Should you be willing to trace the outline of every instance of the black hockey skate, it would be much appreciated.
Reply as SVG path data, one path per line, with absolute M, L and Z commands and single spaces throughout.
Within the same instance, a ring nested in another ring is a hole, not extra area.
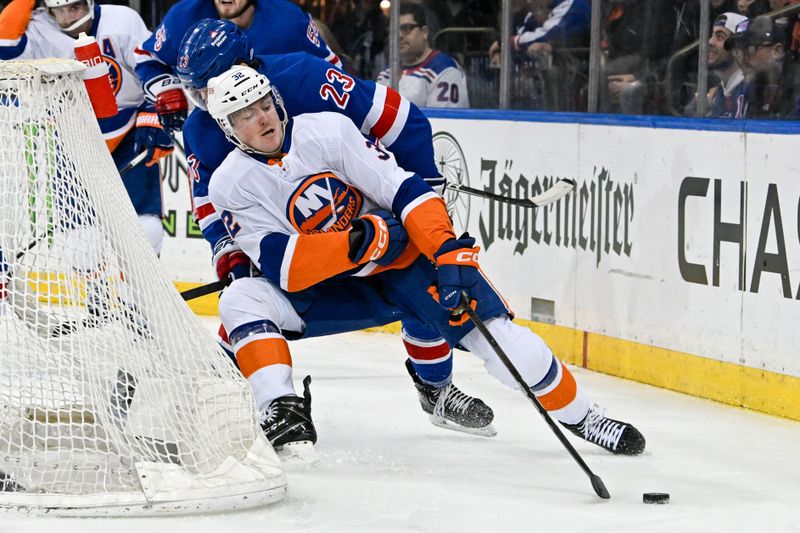
M 639 455 L 645 450 L 646 441 L 642 434 L 632 425 L 616 420 L 605 417 L 604 412 L 596 404 L 592 406 L 583 421 L 577 424 L 562 424 L 574 434 L 583 439 L 599 446 L 615 454 L 628 455 Z
M 491 424 L 494 415 L 492 409 L 481 400 L 470 396 L 462 392 L 452 383 L 444 387 L 438 388 L 423 383 L 416 373 L 410 360 L 406 360 L 406 367 L 415 384 L 423 411 L 427 413 L 431 422 L 438 427 L 484 436 L 491 437 L 496 435 L 496 431 Z
M 284 462 L 312 464 L 318 461 L 313 446 L 317 440 L 317 435 L 311 416 L 310 375 L 303 380 L 304 396 L 288 395 L 277 398 L 271 402 L 266 411 L 262 413 L 261 427 L 278 455 Z

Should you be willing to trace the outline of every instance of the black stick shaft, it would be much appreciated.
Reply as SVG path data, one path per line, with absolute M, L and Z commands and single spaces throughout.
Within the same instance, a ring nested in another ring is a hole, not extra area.
M 147 155 L 147 151 L 146 150 L 136 155 L 131 161 L 119 169 L 120 176 L 124 176 L 126 174 L 131 170 L 140 164 L 145 160 Z
M 452 190 L 488 199 L 528 208 L 534 208 L 538 207 L 537 204 L 526 198 L 516 198 L 505 196 L 459 184 L 448 184 L 447 187 Z
M 225 280 L 220 280 L 184 291 L 180 293 L 183 299 L 186 301 L 201 297 L 221 290 L 230 284 L 230 280 L 226 278 Z
M 591 480 L 592 486 L 595 492 L 600 498 L 609 499 L 610 495 L 600 477 L 594 474 L 541 404 L 514 365 L 475 311 L 468 305 L 469 299 L 467 294 L 463 291 L 461 309 L 463 309 L 490 345 L 519 385 L 522 391 L 545 420 L 547 424 L 564 446 L 572 457 Z

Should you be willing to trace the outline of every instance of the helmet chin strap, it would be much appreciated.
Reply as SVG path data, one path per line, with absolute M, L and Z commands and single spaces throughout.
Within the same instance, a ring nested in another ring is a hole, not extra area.
M 244 151 L 250 153 L 261 155 L 268 157 L 272 157 L 280 154 L 284 142 L 285 134 L 285 123 L 282 123 L 281 128 L 281 134 L 280 141 L 276 150 L 272 152 L 266 152 L 258 150 L 245 143 L 232 134 L 227 135 L 228 139 L 231 141 Z
M 62 32 L 67 33 L 71 32 L 75 30 L 88 21 L 92 19 L 94 14 L 93 12 L 93 8 L 90 7 L 89 11 L 87 14 L 76 21 L 68 27 L 64 28 L 60 28 Z
M 286 128 L 288 121 L 288 116 L 285 110 L 282 99 L 274 88 L 272 93 L 273 103 L 281 125 L 281 130 L 280 141 L 276 150 L 272 152 L 265 152 L 258 150 L 238 139 L 232 131 L 225 130 L 226 136 L 231 142 L 246 152 L 262 155 L 268 157 L 272 157 L 280 154 L 282 148 L 285 140 Z

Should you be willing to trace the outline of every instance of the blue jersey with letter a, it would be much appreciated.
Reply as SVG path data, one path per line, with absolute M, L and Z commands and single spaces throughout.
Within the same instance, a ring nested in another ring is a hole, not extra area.
M 433 159 L 432 133 L 430 123 L 419 109 L 392 89 L 371 81 L 354 78 L 319 58 L 301 52 L 277 56 L 258 56 L 259 71 L 267 76 L 281 95 L 289 116 L 327 111 L 344 114 L 367 136 L 377 139 L 394 154 L 399 166 L 422 177 L 433 187 L 441 187 L 443 183 Z M 184 147 L 187 155 L 188 169 L 193 186 L 194 210 L 204 237 L 214 246 L 228 234 L 208 197 L 208 186 L 212 173 L 236 147 L 227 141 L 223 132 L 208 113 L 198 108 L 191 113 L 183 128 Z
M 279 54 L 302 51 L 307 52 L 339 66 L 341 62 L 323 40 L 310 16 L 288 0 L 259 0 L 255 3 L 255 12 L 252 24 L 244 30 L 257 54 Z M 162 22 L 148 39 L 144 41 L 138 51 L 136 72 L 142 82 L 146 95 L 152 99 L 151 84 L 165 75 L 173 75 L 177 64 L 180 45 L 188 29 L 203 18 L 219 18 L 212 0 L 181 0 L 169 9 Z

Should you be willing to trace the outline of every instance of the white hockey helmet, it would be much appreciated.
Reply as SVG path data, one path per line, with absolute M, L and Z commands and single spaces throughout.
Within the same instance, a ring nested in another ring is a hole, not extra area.
M 62 31 L 66 33 L 73 31 L 89 20 L 92 20 L 94 16 L 94 0 L 43 0 L 48 12 L 52 15 L 51 9 L 68 5 L 83 1 L 88 5 L 88 13 L 75 22 L 67 28 L 61 28 Z
M 265 97 L 270 96 L 281 123 L 280 139 L 282 143 L 288 118 L 282 100 L 276 88 L 272 86 L 267 77 L 249 66 L 241 65 L 235 65 L 222 74 L 208 80 L 206 102 L 208 111 L 223 130 L 229 140 L 243 150 L 250 152 L 263 153 L 242 142 L 235 134 L 232 115 L 238 111 Z

